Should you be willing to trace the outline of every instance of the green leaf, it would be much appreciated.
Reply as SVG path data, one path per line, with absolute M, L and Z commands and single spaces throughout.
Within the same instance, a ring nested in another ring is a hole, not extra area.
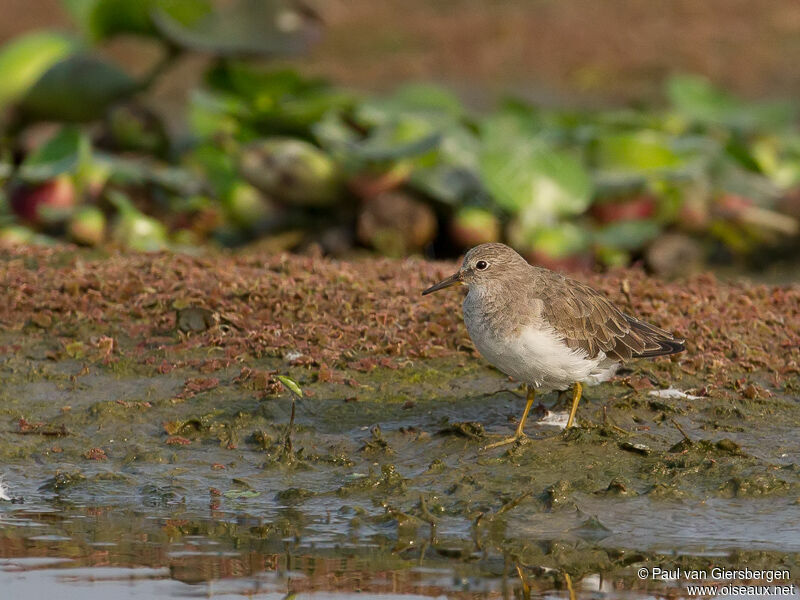
M 660 235 L 662 228 L 660 224 L 653 220 L 644 219 L 642 220 L 618 221 L 610 224 L 594 232 L 594 242 L 601 246 L 615 248 L 623 250 L 639 250 Z
M 51 66 L 68 56 L 78 48 L 78 44 L 74 38 L 55 32 L 41 31 L 23 35 L 8 42 L 0 50 L 0 109 L 24 96 L 28 91 Z
M 431 159 L 431 155 L 439 146 L 443 135 L 425 121 L 410 116 L 395 122 L 387 122 L 375 127 L 368 135 L 362 136 L 337 113 L 330 113 L 312 128 L 314 135 L 322 146 L 350 171 L 359 171 L 369 165 L 393 163 L 408 159 L 422 160 Z
M 508 140 L 541 140 L 547 131 L 554 131 L 560 128 L 552 123 L 546 123 L 546 117 L 541 113 L 515 103 L 511 104 L 506 103 L 499 111 L 490 115 L 483 120 L 480 127 L 480 132 L 483 143 L 487 146 L 501 146 Z
M 410 182 L 414 187 L 435 199 L 448 204 L 457 205 L 466 203 L 476 205 L 491 205 L 491 199 L 479 176 L 479 157 L 481 146 L 477 136 L 463 125 L 455 124 L 444 129 L 432 164 L 417 164 L 410 177 Z
M 27 118 L 54 121 L 82 122 L 98 119 L 112 103 L 133 94 L 138 88 L 137 82 L 115 65 L 97 56 L 81 54 L 72 56 L 52 66 L 27 93 L 20 103 L 20 108 Z
M 312 126 L 332 111 L 347 111 L 355 104 L 354 94 L 337 89 L 320 79 L 303 77 L 294 70 L 285 69 L 279 70 L 258 68 L 249 63 L 226 61 L 213 68 L 207 75 L 207 83 L 229 103 L 237 100 L 244 108 L 239 110 L 239 118 L 246 120 L 251 127 L 266 135 L 287 134 L 308 136 Z
M 773 183 L 784 190 L 788 190 L 800 184 L 800 135 L 795 134 L 786 136 L 763 136 L 753 141 L 750 147 L 752 158 L 759 170 L 770 178 Z
M 180 23 L 191 23 L 210 14 L 212 9 L 211 3 L 207 0 L 63 0 L 65 6 L 78 26 L 83 31 L 85 36 L 94 42 L 99 42 L 121 34 L 161 37 L 161 33 L 155 25 L 152 16 L 154 11 L 163 11 Z
M 747 103 L 713 86 L 707 79 L 698 76 L 680 75 L 671 78 L 667 84 L 667 95 L 673 106 L 682 114 L 692 120 L 702 123 L 743 129 L 770 128 L 790 127 L 796 116 L 796 107 L 788 102 L 773 102 Z
M 22 179 L 33 182 L 39 182 L 49 180 L 63 173 L 73 173 L 77 171 L 80 165 L 91 159 L 91 144 L 88 137 L 74 126 L 64 126 L 56 134 L 40 147 L 26 157 L 20 168 L 19 174 Z
M 462 116 L 465 111 L 460 99 L 444 87 L 427 83 L 410 83 L 397 88 L 391 98 L 391 103 L 405 111 L 416 112 L 431 112 L 444 113 L 456 117 Z
M 261 495 L 261 492 L 250 490 L 239 490 L 233 489 L 233 490 L 224 491 L 223 495 L 227 498 L 232 499 L 247 499 L 257 497 Z
M 402 86 L 389 96 L 367 99 L 358 108 L 356 119 L 366 125 L 377 125 L 413 115 L 439 127 L 443 127 L 465 115 L 465 110 L 459 99 L 449 91 L 442 87 L 429 84 L 407 84 Z
M 284 56 L 297 54 L 305 50 L 319 32 L 319 19 L 313 12 L 285 0 L 240 0 L 230 6 L 199 18 L 187 19 L 176 18 L 175 13 L 156 7 L 152 15 L 156 27 L 163 36 L 178 46 L 195 51 L 207 52 L 217 56 Z
M 65 345 L 65 351 L 68 356 L 74 359 L 81 359 L 86 355 L 87 351 L 87 347 L 83 342 L 79 341 L 74 341 Z
M 290 377 L 281 375 L 276 375 L 276 378 L 284 385 L 295 395 L 299 398 L 303 398 L 303 393 L 298 383 Z
M 585 211 L 589 205 L 592 194 L 592 184 L 589 175 L 582 165 L 568 153 L 552 148 L 541 139 L 516 136 L 505 136 L 490 131 L 487 136 L 486 146 L 480 156 L 480 172 L 484 185 L 501 207 L 513 214 L 522 214 L 527 223 L 549 224 L 560 217 L 577 215 Z
M 439 147 L 438 157 L 441 163 L 470 170 L 477 174 L 479 167 L 482 145 L 476 134 L 463 125 L 448 126 L 442 133 L 442 137 Z
M 170 166 L 160 162 L 143 158 L 125 157 L 96 152 L 94 156 L 94 164 L 99 168 L 108 169 L 112 182 L 123 185 L 134 185 L 153 184 L 159 187 L 177 194 L 188 196 L 199 194 L 205 185 L 195 174 L 186 169 Z
M 28 245 L 37 243 L 37 236 L 34 231 L 24 226 L 4 222 L 0 224 L 0 245 Z
M 410 183 L 417 189 L 437 200 L 444 203 L 456 206 L 464 203 L 481 204 L 488 204 L 489 198 L 478 175 L 471 170 L 446 164 L 438 164 L 431 167 L 415 169 L 411 174 Z
M 231 153 L 209 143 L 196 146 L 187 157 L 188 164 L 200 172 L 207 181 L 214 195 L 218 198 L 226 198 L 237 184 L 241 183 L 241 177 L 238 172 L 236 159 Z
M 94 42 L 102 41 L 120 33 L 146 35 L 154 35 L 155 31 L 149 15 L 150 1 L 146 0 L 135 1 L 125 0 L 64 0 L 64 4 L 73 19 L 87 38 Z
M 742 168 L 730 160 L 718 165 L 714 173 L 713 183 L 716 190 L 750 199 L 761 205 L 768 205 L 775 202 L 781 195 L 781 189 L 769 179 L 761 175 Z
M 423 134 L 419 136 L 409 135 L 407 131 L 403 131 L 402 125 L 397 127 L 381 127 L 365 140 L 361 142 L 348 145 L 350 152 L 361 160 L 375 163 L 382 162 L 394 162 L 402 159 L 418 157 L 435 149 L 439 144 L 441 136 L 438 132 Z
M 563 258 L 579 254 L 588 249 L 589 241 L 584 228 L 570 222 L 559 223 L 545 226 L 539 225 L 527 226 L 519 221 L 514 221 L 509 229 L 510 241 L 514 247 L 534 250 L 552 258 Z
M 10 154 L 11 153 L 4 149 L 0 151 L 0 186 L 11 176 L 14 171 L 14 165 Z M 2 196 L 0 196 L 0 206 L 2 206 L 3 200 Z
M 603 170 L 620 171 L 647 172 L 665 170 L 684 165 L 685 159 L 673 147 L 673 142 L 667 135 L 651 130 L 602 135 L 597 141 L 595 158 L 597 167 Z
M 242 138 L 243 126 L 242 119 L 251 119 L 251 113 L 244 100 L 231 94 L 215 92 L 213 93 L 200 90 L 196 90 L 191 93 L 189 112 L 189 120 L 191 131 L 197 136 L 203 139 L 213 138 L 218 136 Z
M 323 207 L 335 204 L 341 193 L 341 176 L 337 164 L 325 153 L 315 146 L 302 140 L 287 138 L 268 138 L 253 142 L 242 149 L 238 162 L 238 169 L 243 178 L 266 194 L 286 203 L 309 207 Z
M 348 119 L 355 125 L 344 124 L 341 119 L 331 119 L 323 126 L 315 130 L 315 135 L 325 143 L 337 146 L 338 153 L 344 155 L 343 162 L 351 165 L 351 170 L 358 170 L 364 167 L 364 163 L 381 164 L 410 160 L 416 170 L 430 170 L 419 178 L 419 184 L 426 178 L 440 178 L 457 167 L 464 167 L 468 161 L 470 169 L 476 167 L 477 143 L 460 122 L 465 112 L 458 99 L 444 88 L 426 84 L 405 85 L 390 96 L 368 99 L 358 105 Z
M 154 252 L 164 250 L 167 246 L 167 231 L 165 226 L 157 220 L 142 213 L 133 205 L 127 196 L 119 192 L 112 192 L 109 196 L 109 201 L 119 210 L 111 232 L 111 238 L 114 242 L 132 250 L 146 252 Z
M 337 111 L 330 111 L 323 116 L 318 122 L 312 125 L 311 130 L 315 140 L 323 148 L 342 159 L 342 154 L 346 152 L 351 145 L 357 144 L 361 137 L 354 127 L 350 123 L 346 122 L 343 116 Z
M 90 22 L 92 12 L 100 0 L 62 0 L 62 6 L 85 36 L 88 32 L 87 24 Z

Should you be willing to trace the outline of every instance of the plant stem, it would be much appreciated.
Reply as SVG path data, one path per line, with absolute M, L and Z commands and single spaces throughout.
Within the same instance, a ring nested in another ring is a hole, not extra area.
M 183 55 L 183 49 L 173 44 L 167 44 L 163 55 L 153 66 L 150 70 L 141 80 L 138 87 L 143 91 L 148 89 L 153 86 L 158 79 Z

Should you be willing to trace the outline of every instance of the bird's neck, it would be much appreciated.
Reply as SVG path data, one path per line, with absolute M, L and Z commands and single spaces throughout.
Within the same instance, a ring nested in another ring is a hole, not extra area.
M 504 324 L 509 314 L 514 314 L 513 306 L 515 295 L 509 291 L 503 283 L 497 282 L 491 285 L 471 285 L 465 298 L 463 307 L 465 318 L 470 318 L 473 322 L 481 323 L 484 328 L 497 331 L 505 328 Z

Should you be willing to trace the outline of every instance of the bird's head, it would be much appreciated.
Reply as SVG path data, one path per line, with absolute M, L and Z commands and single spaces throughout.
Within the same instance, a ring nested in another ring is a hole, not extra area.
M 467 252 L 460 268 L 456 273 L 423 291 L 421 295 L 426 295 L 454 285 L 466 285 L 470 287 L 494 287 L 512 274 L 525 268 L 528 264 L 523 257 L 511 248 L 501 243 L 486 243 L 474 247 Z

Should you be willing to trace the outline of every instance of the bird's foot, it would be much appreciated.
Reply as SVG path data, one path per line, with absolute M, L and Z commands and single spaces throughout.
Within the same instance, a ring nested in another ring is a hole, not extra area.
M 525 433 L 516 433 L 515 435 L 487 445 L 482 447 L 481 450 L 484 451 L 503 446 L 523 441 L 529 439 Z

